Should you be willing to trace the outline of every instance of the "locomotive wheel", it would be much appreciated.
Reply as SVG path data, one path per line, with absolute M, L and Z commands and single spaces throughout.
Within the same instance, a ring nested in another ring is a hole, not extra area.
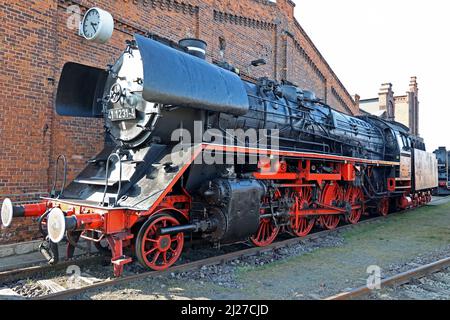
M 378 213 L 382 216 L 387 216 L 389 212 L 389 198 L 385 198 L 381 199 L 378 205 Z
M 329 230 L 333 230 L 336 229 L 339 224 L 340 220 L 340 216 L 336 215 L 326 215 L 328 216 L 324 216 L 320 217 L 320 223 L 322 226 L 323 227 Z
M 280 227 L 278 227 L 273 219 L 267 218 L 265 219 L 261 219 L 257 232 L 254 236 L 250 237 L 250 241 L 256 246 L 260 247 L 264 247 L 269 245 L 274 242 L 280 231 Z M 281 193 L 277 188 L 273 195 L 273 200 L 277 200 L 277 199 L 281 198 Z M 263 209 L 261 209 L 260 214 L 263 215 L 267 212 Z M 265 198 L 264 203 L 269 202 L 269 198 Z
M 427 203 L 426 196 L 427 195 L 423 194 L 421 196 L 421 205 L 425 205 Z
M 179 221 L 170 215 L 168 214 L 157 214 L 146 221 L 141 228 L 136 239 L 136 255 L 140 263 L 144 266 L 157 271 L 165 270 L 172 266 L 179 258 L 183 250 L 184 242 L 184 233 L 179 233 L 176 235 L 159 235 L 159 229 L 167 227 L 171 227 L 180 225 Z
M 346 196 L 348 204 L 349 203 L 353 206 L 360 206 L 360 208 L 358 209 L 352 209 L 350 214 L 346 219 L 348 223 L 352 224 L 356 224 L 360 221 L 361 217 L 364 212 L 364 196 L 363 192 L 360 188 L 354 187 L 350 187 L 347 191 Z
M 419 199 L 417 194 L 415 194 L 412 196 L 413 202 L 413 208 L 415 208 L 419 206 Z
M 342 189 L 338 184 L 334 183 L 335 184 L 328 184 L 325 188 L 322 194 L 322 203 L 326 205 L 333 206 L 337 206 L 338 202 L 342 200 Z M 325 228 L 329 230 L 334 230 L 339 225 L 340 219 L 340 215 L 324 215 L 319 218 L 320 225 Z
M 299 217 L 299 210 L 306 209 L 311 207 L 312 192 L 311 188 L 303 188 L 299 194 L 299 196 L 294 196 L 295 201 L 290 213 L 291 216 L 290 221 L 290 225 L 289 229 L 292 234 L 298 237 L 304 237 L 308 235 L 314 227 L 315 223 L 315 219 L 307 217 Z
M 280 228 L 275 225 L 272 219 L 261 219 L 257 234 L 250 238 L 251 241 L 255 246 L 262 247 L 270 245 L 276 238 L 279 233 L 280 229 Z
M 422 204 L 425 205 L 428 203 L 428 195 L 425 193 L 423 193 L 422 196 Z

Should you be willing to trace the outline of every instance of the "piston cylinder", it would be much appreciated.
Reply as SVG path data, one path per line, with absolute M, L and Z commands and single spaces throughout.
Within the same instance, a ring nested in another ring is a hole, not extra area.
M 206 184 L 202 189 L 206 203 L 210 206 L 207 210 L 212 224 L 216 226 L 215 230 L 210 234 L 211 240 L 226 243 L 230 243 L 244 239 L 252 235 L 257 231 L 260 221 L 261 198 L 266 192 L 266 186 L 259 181 L 255 180 L 222 179 L 218 179 Z

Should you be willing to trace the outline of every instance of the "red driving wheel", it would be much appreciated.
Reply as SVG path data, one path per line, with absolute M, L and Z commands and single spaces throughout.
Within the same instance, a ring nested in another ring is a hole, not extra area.
M 172 266 L 180 257 L 184 246 L 184 233 L 179 233 L 175 235 L 159 235 L 159 230 L 162 228 L 171 227 L 180 225 L 179 221 L 170 215 L 163 213 L 150 217 L 141 228 L 136 239 L 136 255 L 139 261 L 142 265 L 154 270 L 165 270 Z
M 308 235 L 312 230 L 315 224 L 315 219 L 307 217 L 300 217 L 300 210 L 310 208 L 312 203 L 312 188 L 306 187 L 302 188 L 300 192 L 294 195 L 294 204 L 290 212 L 290 227 L 289 229 L 292 234 L 298 237 L 304 237 Z
M 328 184 L 325 188 L 322 193 L 322 203 L 331 206 L 335 206 L 342 198 L 342 191 L 340 187 L 336 182 L 332 184 Z M 324 215 L 320 217 L 319 221 L 322 226 L 323 227 L 329 230 L 333 230 L 339 225 L 340 219 L 340 215 L 334 214 L 333 215 L 329 214 L 330 215 Z
M 250 237 L 250 241 L 256 246 L 260 247 L 264 247 L 269 245 L 274 242 L 280 231 L 280 227 L 276 225 L 273 219 L 270 218 L 260 219 L 260 223 L 257 231 L 254 236 Z M 281 193 L 277 189 L 274 195 L 274 200 L 275 200 L 281 197 Z M 261 209 L 260 213 L 263 215 L 267 213 L 265 209 Z M 265 203 L 269 203 L 269 199 L 265 199 Z
M 382 198 L 378 204 L 378 213 L 382 216 L 387 216 L 389 212 L 389 198 Z
M 347 202 L 352 206 L 352 209 L 350 215 L 345 219 L 351 224 L 356 224 L 360 221 L 361 217 L 364 212 L 365 208 L 364 203 L 365 202 L 364 198 L 364 194 L 361 188 L 359 188 L 351 186 L 347 189 L 346 198 Z
M 272 219 L 261 219 L 257 234 L 250 238 L 251 241 L 255 246 L 262 247 L 270 245 L 276 238 L 279 232 L 280 228 L 276 226 L 275 225 Z

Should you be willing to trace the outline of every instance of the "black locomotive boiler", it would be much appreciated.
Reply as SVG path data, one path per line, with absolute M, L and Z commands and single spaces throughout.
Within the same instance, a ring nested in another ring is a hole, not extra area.
M 80 238 L 94 242 L 99 249 L 111 251 L 115 275 L 120 276 L 124 265 L 136 259 L 144 266 L 156 270 L 167 269 L 179 260 L 187 237 L 217 243 L 231 243 L 248 239 L 259 247 L 272 243 L 280 232 L 288 232 L 294 236 L 304 237 L 316 226 L 329 229 L 336 228 L 341 221 L 356 224 L 363 215 L 371 213 L 386 215 L 391 211 L 419 206 L 431 201 L 431 190 L 437 186 L 437 164 L 434 156 L 426 152 L 422 140 L 409 134 L 408 129 L 401 124 L 370 116 L 352 117 L 336 111 L 316 98 L 314 94 L 285 81 L 279 82 L 263 78 L 255 82 L 243 81 L 236 70 L 227 64 L 215 65 L 205 61 L 206 43 L 193 39 L 183 40 L 180 45 L 138 35 L 128 45 L 115 64 L 104 70 L 73 63 L 66 63 L 60 78 L 56 102 L 56 112 L 63 116 L 104 118 L 108 143 L 100 154 L 89 161 L 77 178 L 59 191 L 53 190 L 50 197 L 35 205 L 15 206 L 7 199 L 3 201 L 1 216 L 3 225 L 9 226 L 15 216 L 37 217 L 45 240 L 41 248 L 53 264 L 58 260 L 56 244 L 66 238 L 68 242 L 68 256 L 72 256 Z

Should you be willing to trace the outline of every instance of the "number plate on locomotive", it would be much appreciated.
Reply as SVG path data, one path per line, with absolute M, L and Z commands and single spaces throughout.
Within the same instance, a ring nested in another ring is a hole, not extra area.
M 133 108 L 122 108 L 118 109 L 110 109 L 109 111 L 108 118 L 112 121 L 120 121 L 131 120 L 136 119 L 136 110 Z

